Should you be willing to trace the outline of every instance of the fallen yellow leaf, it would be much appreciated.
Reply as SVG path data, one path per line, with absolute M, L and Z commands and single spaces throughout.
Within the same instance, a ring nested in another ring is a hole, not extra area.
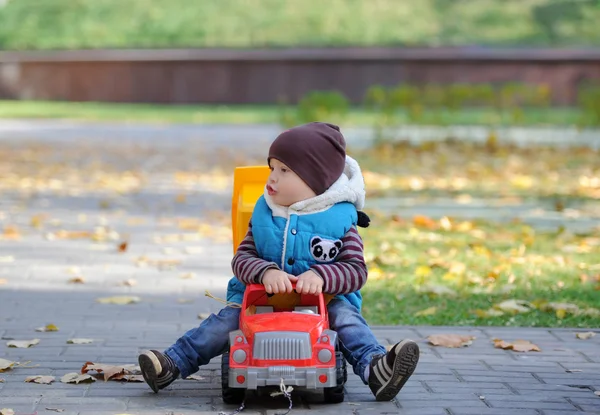
M 430 229 L 433 229 L 437 227 L 437 222 L 434 220 L 426 216 L 422 215 L 415 215 L 413 218 L 413 223 L 415 226 L 422 227 Z
M 420 278 L 426 277 L 430 275 L 432 273 L 432 269 L 429 266 L 423 265 L 419 266 L 418 266 L 415 271 L 415 275 Z
M 375 280 L 379 280 L 385 277 L 383 276 L 385 275 L 382 269 L 378 267 L 373 267 L 369 269 L 369 279 Z
M 418 291 L 425 294 L 441 296 L 451 296 L 449 297 L 457 296 L 457 292 L 448 287 L 442 285 L 432 284 L 428 284 L 424 286 L 419 288 Z
M 76 284 L 81 284 L 85 283 L 85 278 L 81 276 L 77 276 L 77 277 L 70 278 L 67 282 L 69 283 Z
M 526 301 L 520 300 L 510 299 L 497 304 L 492 307 L 496 309 L 505 312 L 520 313 L 524 313 L 532 311 L 533 305 Z
M 517 352 L 538 351 L 542 350 L 536 345 L 528 341 L 524 340 L 516 340 L 512 342 L 507 342 L 503 340 L 499 339 L 493 339 L 494 345 L 497 348 L 501 348 L 507 350 L 512 350 Z
M 451 348 L 456 348 L 469 346 L 476 337 L 475 336 L 454 334 L 439 334 L 435 335 L 431 335 L 427 337 L 428 341 L 435 346 L 441 346 Z
M 437 308 L 435 307 L 430 307 L 428 308 L 415 313 L 414 315 L 415 317 L 424 316 L 428 316 L 433 315 L 437 312 Z
M 1 409 L 0 410 L 0 415 L 15 415 L 15 413 L 13 409 L 7 408 L 3 408 Z
M 183 279 L 192 279 L 196 278 L 196 274 L 192 272 L 187 272 L 189 273 L 184 273 L 180 275 L 180 278 Z
M 92 376 L 85 374 L 81 374 L 74 372 L 73 372 L 65 374 L 61 379 L 61 383 L 73 383 L 77 384 L 83 382 L 95 382 L 95 380 Z
M 55 332 L 59 330 L 57 326 L 53 324 L 49 324 L 43 327 L 36 328 L 35 331 L 40 332 Z
M 21 239 L 21 234 L 19 228 L 13 225 L 9 225 L 5 226 L 2 234 L 0 234 L 0 240 L 16 240 Z
M 81 369 L 81 374 L 86 374 L 92 370 L 103 375 L 104 381 L 113 380 L 123 380 L 135 382 L 143 381 L 143 377 L 140 376 L 141 372 L 139 367 L 134 365 L 121 365 L 99 364 L 90 362 L 86 362 Z
M 474 310 L 474 314 L 478 316 L 479 318 L 483 318 L 496 317 L 504 315 L 505 314 L 501 311 L 493 308 L 491 308 L 487 310 L 479 310 L 481 309 Z
M 73 338 L 67 340 L 67 344 L 89 344 L 93 342 L 93 339 L 79 338 Z
M 594 332 L 579 332 L 581 333 L 576 333 L 576 338 L 586 340 L 596 336 L 596 333 Z
M 115 296 L 111 297 L 107 297 L 99 298 L 96 301 L 102 304 L 114 304 L 121 305 L 132 304 L 140 302 L 141 300 L 139 297 L 135 296 Z
M 54 382 L 55 378 L 54 376 L 45 376 L 38 375 L 34 376 L 28 376 L 25 380 L 25 382 L 29 383 L 48 384 Z
M 31 346 L 37 345 L 40 341 L 40 339 L 33 339 L 31 340 L 26 340 L 20 341 L 12 340 L 7 342 L 7 346 L 9 347 L 20 348 L 28 348 Z
M 18 364 L 19 363 L 15 362 L 0 358 L 0 373 L 10 369 L 14 366 Z

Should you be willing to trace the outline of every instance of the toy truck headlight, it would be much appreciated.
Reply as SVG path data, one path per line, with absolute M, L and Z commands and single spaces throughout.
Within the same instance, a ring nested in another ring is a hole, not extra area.
M 332 352 L 328 349 L 321 349 L 318 353 L 318 355 L 317 356 L 319 361 L 323 363 L 328 363 L 332 358 Z
M 240 349 L 236 349 L 238 350 L 235 350 L 232 356 L 233 360 L 237 363 L 240 364 L 244 362 L 247 358 L 247 354 L 244 350 Z

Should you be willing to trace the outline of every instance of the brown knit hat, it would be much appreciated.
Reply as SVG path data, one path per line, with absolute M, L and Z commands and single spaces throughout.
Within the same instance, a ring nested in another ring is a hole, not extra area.
M 270 146 L 268 158 L 269 165 L 271 157 L 279 160 L 291 169 L 318 195 L 323 193 L 343 174 L 346 155 L 345 151 L 346 145 L 345 140 L 338 126 L 331 124 L 318 122 L 314 122 L 294 127 L 280 134 Z

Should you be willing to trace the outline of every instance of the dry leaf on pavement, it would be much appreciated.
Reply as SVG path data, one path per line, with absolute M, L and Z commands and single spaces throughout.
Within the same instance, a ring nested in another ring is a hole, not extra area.
M 132 304 L 140 302 L 141 300 L 139 297 L 135 296 L 115 296 L 111 297 L 107 297 L 99 298 L 96 301 L 102 304 L 114 304 L 121 305 Z
M 129 286 L 132 287 L 136 285 L 137 285 L 137 280 L 133 279 L 128 279 L 119 283 L 119 285 L 125 286 Z
M 15 362 L 0 358 L 0 373 L 10 369 L 14 366 L 18 364 L 19 363 Z
M 43 327 L 36 328 L 35 331 L 40 332 L 55 332 L 59 330 L 57 326 L 53 324 L 49 324 Z
M 67 344 L 89 344 L 93 342 L 93 339 L 79 338 L 73 338 L 67 340 Z
M 0 410 L 0 415 L 15 415 L 15 413 L 13 409 L 7 408 L 3 408 L 1 409 Z
M 11 225 L 7 225 L 0 236 L 0 240 L 17 240 L 21 238 L 21 234 L 19 229 L 15 226 Z
M 139 367 L 134 365 L 120 365 L 102 364 L 98 364 L 91 362 L 86 362 L 81 369 L 81 373 L 85 374 L 92 370 L 103 375 L 104 381 L 113 380 L 122 380 L 139 382 L 137 381 L 144 381 L 137 376 L 141 374 Z
M 23 348 L 27 348 L 34 345 L 38 344 L 40 341 L 40 339 L 33 339 L 31 340 L 24 340 L 20 341 L 14 340 L 8 341 L 7 344 L 8 347 Z
M 57 412 L 61 413 L 59 412 L 63 412 L 65 411 L 64 409 L 56 408 L 46 407 L 45 410 L 50 411 Z
M 29 383 L 48 384 L 49 384 L 55 381 L 55 377 L 53 376 L 46 376 L 36 375 L 34 376 L 28 376 L 25 380 L 25 382 Z
M 205 378 L 201 376 L 193 374 L 194 375 L 189 375 L 189 376 L 184 379 L 186 380 L 198 380 L 196 381 L 204 380 Z
M 142 375 L 132 375 L 128 374 L 118 378 L 114 378 L 111 380 L 123 380 L 127 382 L 145 382 L 145 381 Z
M 183 279 L 192 279 L 196 278 L 196 274 L 192 272 L 187 272 L 189 273 L 184 273 L 180 275 L 180 278 Z
M 576 338 L 579 339 L 586 340 L 591 338 L 595 336 L 597 334 L 594 332 L 579 332 L 581 333 L 576 333 Z
M 440 346 L 452 348 L 466 347 L 472 344 L 472 340 L 476 339 L 476 336 L 453 334 L 438 334 L 436 335 L 431 335 L 427 337 L 430 343 L 435 346 Z
M 123 242 L 119 244 L 117 250 L 118 248 L 118 252 L 123 253 L 127 251 L 128 246 L 128 242 Z
M 81 284 L 85 283 L 85 281 L 84 277 L 80 276 L 77 276 L 72 278 L 67 281 L 69 283 L 77 284 Z
M 516 340 L 512 342 L 508 342 L 501 339 L 493 339 L 494 345 L 497 348 L 501 348 L 507 350 L 512 350 L 517 352 L 538 351 L 542 350 L 536 345 L 528 341 L 524 340 Z
M 61 378 L 61 382 L 66 383 L 73 383 L 77 384 L 83 382 L 95 382 L 95 380 L 92 376 L 85 374 L 80 374 L 75 372 L 71 372 L 71 373 L 66 374 Z

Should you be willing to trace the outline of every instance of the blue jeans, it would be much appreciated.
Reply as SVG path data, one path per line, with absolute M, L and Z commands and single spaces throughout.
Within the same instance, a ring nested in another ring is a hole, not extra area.
M 229 346 L 229 332 L 239 328 L 240 308 L 224 307 L 217 315 L 212 314 L 196 328 L 190 330 L 177 340 L 175 344 L 166 349 L 165 353 L 175 362 L 183 378 L 195 373 L 200 366 L 208 364 L 211 359 L 226 352 Z M 352 365 L 354 372 L 367 384 L 364 374 L 365 369 L 370 363 L 374 356 L 386 353 L 385 347 L 379 344 L 366 322 L 356 307 L 343 300 L 332 300 L 328 305 L 330 328 L 338 333 L 339 346 L 346 360 Z
M 208 364 L 211 359 L 226 352 L 229 346 L 229 332 L 239 329 L 239 322 L 240 308 L 225 307 L 219 311 L 218 315 L 212 314 L 206 319 L 196 328 L 189 330 L 164 352 L 175 362 L 183 378 L 197 372 L 200 366 Z
M 374 356 L 386 354 L 386 349 L 377 340 L 363 317 L 355 306 L 346 301 L 340 300 L 332 300 L 328 305 L 328 311 L 330 328 L 337 332 L 339 347 L 345 358 L 353 368 L 355 374 L 359 376 L 364 384 L 368 384 L 368 379 L 364 378 L 365 367 L 368 367 Z

